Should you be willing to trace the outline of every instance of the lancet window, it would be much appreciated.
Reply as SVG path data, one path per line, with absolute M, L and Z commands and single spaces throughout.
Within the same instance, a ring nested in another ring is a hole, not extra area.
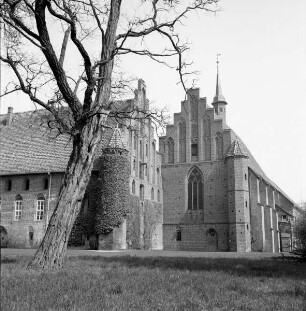
M 186 162 L 186 124 L 184 119 L 181 119 L 180 123 L 179 124 L 179 161 L 182 162 Z
M 174 163 L 174 141 L 172 137 L 171 136 L 168 140 L 168 163 Z
M 194 167 L 191 171 L 188 178 L 188 210 L 196 210 L 203 209 L 203 180 L 202 175 L 198 168 Z

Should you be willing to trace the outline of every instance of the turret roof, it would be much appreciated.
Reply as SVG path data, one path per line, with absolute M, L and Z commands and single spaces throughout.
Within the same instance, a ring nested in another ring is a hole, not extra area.
M 216 89 L 216 93 L 214 97 L 212 105 L 213 104 L 218 103 L 218 102 L 222 102 L 226 104 L 226 101 L 222 93 L 220 77 L 219 70 L 219 62 L 217 59 L 217 72 Z
M 107 148 L 120 149 L 126 149 L 126 146 L 124 145 L 122 137 L 120 128 L 117 126 L 118 127 L 114 128 L 112 135 L 107 146 Z
M 248 157 L 248 153 L 245 151 L 243 147 L 240 143 L 238 139 L 236 139 L 231 145 L 229 150 L 226 156 L 227 157 Z

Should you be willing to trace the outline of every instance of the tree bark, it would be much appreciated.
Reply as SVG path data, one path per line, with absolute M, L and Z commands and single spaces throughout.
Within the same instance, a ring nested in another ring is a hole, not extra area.
M 68 241 L 71 230 L 75 220 L 80 211 L 82 202 L 91 174 L 93 166 L 95 149 L 99 142 L 102 138 L 103 132 L 101 128 L 103 121 L 101 117 L 98 115 L 93 118 L 92 122 L 87 123 L 83 128 L 82 134 L 74 138 L 73 144 L 73 148 L 65 174 L 62 181 L 56 206 L 50 220 L 44 237 L 37 251 L 29 265 L 30 267 L 53 268 L 61 267 L 63 259 L 65 255 Z
M 111 3 L 111 9 L 109 15 L 109 19 L 102 51 L 103 59 L 110 59 L 100 67 L 100 77 L 101 77 L 94 109 L 95 114 L 89 119 L 85 119 L 83 123 L 79 118 L 77 125 L 77 131 L 73 136 L 73 149 L 62 181 L 56 206 L 50 220 L 44 237 L 38 249 L 28 267 L 36 267 L 48 269 L 61 267 L 66 252 L 69 236 L 74 222 L 80 211 L 82 202 L 91 174 L 93 166 L 96 147 L 102 139 L 103 131 L 102 132 L 106 110 L 102 111 L 108 104 L 110 96 L 111 86 L 111 80 L 113 68 L 113 60 L 112 56 L 115 46 L 115 39 L 120 13 L 121 0 L 113 0 Z M 50 61 L 46 55 L 47 59 L 52 69 L 52 61 Z M 42 0 L 37 2 L 46 4 Z

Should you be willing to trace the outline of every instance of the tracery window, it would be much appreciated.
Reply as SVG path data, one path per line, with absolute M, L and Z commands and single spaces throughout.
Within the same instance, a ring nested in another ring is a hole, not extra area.
M 188 180 L 188 210 L 196 210 L 203 209 L 203 180 L 202 175 L 198 168 L 194 167 L 191 171 Z
M 14 216 L 14 220 L 17 221 L 21 220 L 22 204 L 22 199 L 21 195 L 17 195 L 15 198 L 15 207 Z

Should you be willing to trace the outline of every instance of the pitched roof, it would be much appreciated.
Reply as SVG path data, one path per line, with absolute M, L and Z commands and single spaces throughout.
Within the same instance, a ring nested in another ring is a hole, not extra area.
M 0 175 L 21 174 L 27 173 L 58 172 L 63 172 L 65 171 L 72 148 L 72 144 L 71 137 L 67 134 L 58 135 L 58 132 L 49 128 L 47 121 L 50 120 L 50 114 L 44 110 L 38 110 L 13 114 L 11 123 L 5 126 L 5 115 L 0 115 Z M 110 139 L 112 133 L 112 129 L 106 129 L 99 147 L 97 147 L 96 156 L 102 154 L 103 146 L 106 146 Z
M 114 128 L 112 135 L 107 146 L 107 148 L 125 149 L 126 149 L 125 145 L 124 145 L 122 137 L 120 128 L 119 127 L 115 127 L 117 128 Z
M 236 139 L 232 144 L 226 156 L 227 157 L 248 157 L 248 153 L 246 152 L 245 152 L 238 139 Z
M 244 143 L 238 135 L 232 130 L 231 130 L 236 137 L 237 142 L 238 141 L 241 148 L 248 156 L 248 160 L 247 158 L 249 168 L 256 174 L 262 178 L 265 182 L 269 184 L 273 187 L 279 192 L 288 200 L 294 204 L 296 203 L 285 193 L 285 192 L 268 177 L 255 159 L 252 154 Z

